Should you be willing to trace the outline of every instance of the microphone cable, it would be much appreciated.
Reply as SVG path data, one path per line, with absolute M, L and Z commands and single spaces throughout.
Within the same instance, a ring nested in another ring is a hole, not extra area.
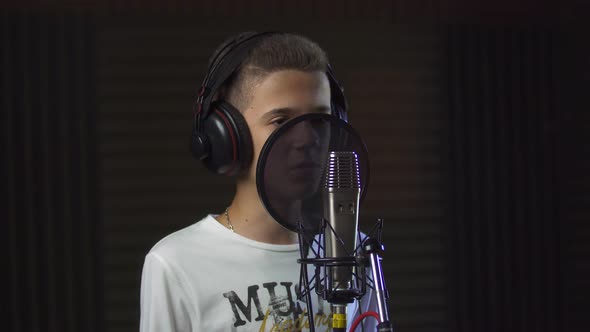
M 373 317 L 379 321 L 379 314 L 376 312 L 372 311 L 368 311 L 359 315 L 353 322 L 349 331 L 350 332 L 355 332 L 355 331 L 359 324 L 361 324 L 362 320 L 368 317 Z

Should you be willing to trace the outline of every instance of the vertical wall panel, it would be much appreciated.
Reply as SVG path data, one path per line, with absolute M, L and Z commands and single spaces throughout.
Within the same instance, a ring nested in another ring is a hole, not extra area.
M 555 331 L 560 322 L 559 282 L 559 241 L 555 176 L 553 164 L 556 142 L 551 73 L 552 61 L 552 34 L 542 29 L 495 28 L 477 27 L 452 27 L 449 34 L 450 144 L 451 181 L 450 231 L 453 245 L 451 258 L 452 302 L 454 331 Z
M 8 199 L 2 211 L 3 227 L 8 235 L 8 251 L 11 285 L 7 296 L 11 310 L 7 331 L 100 331 L 100 296 L 99 236 L 97 224 L 96 182 L 93 114 L 94 110 L 94 33 L 92 21 L 86 16 L 14 14 L 2 15 L 2 164 L 3 192 Z
M 590 87 L 590 47 L 586 41 L 588 28 L 581 26 L 570 26 L 559 31 L 559 38 L 556 42 L 554 75 L 556 81 L 563 82 L 558 87 L 559 105 L 564 114 L 561 123 L 562 148 L 557 155 L 557 167 L 562 175 L 559 180 L 560 192 L 560 230 L 562 242 L 562 272 L 563 330 L 578 332 L 587 330 L 590 322 L 590 251 L 590 120 L 588 92 Z

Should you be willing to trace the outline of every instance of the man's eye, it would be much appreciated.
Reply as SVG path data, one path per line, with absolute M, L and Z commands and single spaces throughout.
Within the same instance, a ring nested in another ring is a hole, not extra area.
M 281 117 L 280 118 L 276 118 L 271 121 L 271 124 L 276 125 L 274 126 L 279 126 L 283 124 L 285 121 L 286 123 L 287 118 Z

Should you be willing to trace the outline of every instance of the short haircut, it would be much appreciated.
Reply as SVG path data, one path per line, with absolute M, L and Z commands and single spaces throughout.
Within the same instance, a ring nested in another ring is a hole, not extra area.
M 223 98 L 238 109 L 243 111 L 252 98 L 252 90 L 261 81 L 270 74 L 282 70 L 298 70 L 306 72 L 322 71 L 327 72 L 328 58 L 324 50 L 316 43 L 305 37 L 296 34 L 286 33 L 277 33 L 265 36 L 252 48 L 246 58 L 238 69 L 224 84 L 220 89 L 219 98 Z M 238 42 L 252 33 L 247 32 L 240 34 L 221 44 L 213 55 L 218 54 L 225 46 L 232 42 Z

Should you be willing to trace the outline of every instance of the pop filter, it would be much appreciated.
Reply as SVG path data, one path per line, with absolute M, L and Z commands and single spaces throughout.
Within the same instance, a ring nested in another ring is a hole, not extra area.
M 361 201 L 363 200 L 369 177 L 369 164 L 366 146 L 355 130 L 347 123 L 332 115 L 317 113 L 308 113 L 288 121 L 270 135 L 262 149 L 257 164 L 257 188 L 260 198 L 269 214 L 282 226 L 294 232 L 303 232 L 307 235 L 319 234 L 323 214 L 322 182 L 330 152 L 355 152 L 358 157 L 358 167 L 361 186 Z

